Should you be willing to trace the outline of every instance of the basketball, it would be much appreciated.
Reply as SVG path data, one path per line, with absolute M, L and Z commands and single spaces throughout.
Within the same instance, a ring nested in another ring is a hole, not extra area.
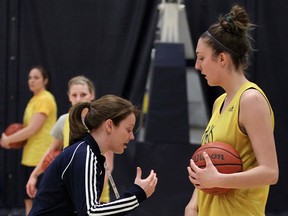
M 7 136 L 11 135 L 25 127 L 22 125 L 24 124 L 18 123 L 13 123 L 11 124 L 6 128 L 4 132 Z M 23 147 L 26 143 L 26 141 L 18 141 L 20 142 L 12 143 L 9 144 L 12 149 L 18 149 Z
M 47 168 L 56 157 L 60 154 L 61 150 L 57 150 L 57 151 L 50 152 L 48 155 L 46 155 L 44 159 L 42 164 L 42 168 L 43 172 L 45 172 Z
M 220 173 L 228 174 L 232 173 L 241 172 L 243 168 L 242 160 L 241 159 L 238 153 L 231 145 L 221 142 L 211 142 L 213 143 L 208 143 L 203 145 L 199 148 L 196 151 L 193 155 L 192 158 L 196 165 L 200 168 L 204 168 L 206 167 L 206 163 L 203 154 L 204 151 L 208 154 L 213 164 L 217 169 Z M 217 195 L 226 193 L 232 189 L 226 188 L 209 188 L 205 189 L 200 189 L 205 192 L 213 195 Z

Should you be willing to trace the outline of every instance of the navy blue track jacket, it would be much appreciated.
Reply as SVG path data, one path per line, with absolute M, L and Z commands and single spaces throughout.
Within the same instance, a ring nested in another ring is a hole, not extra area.
M 104 204 L 100 204 L 99 200 L 103 187 L 105 172 L 104 164 L 105 158 L 100 152 L 99 148 L 93 137 L 88 133 L 83 139 L 64 149 L 62 153 L 50 164 L 43 176 L 31 210 L 28 216 L 64 216 L 87 215 L 91 216 L 114 215 L 125 215 L 137 207 L 138 207 L 141 202 L 147 198 L 143 189 L 137 185 L 134 184 L 120 199 Z

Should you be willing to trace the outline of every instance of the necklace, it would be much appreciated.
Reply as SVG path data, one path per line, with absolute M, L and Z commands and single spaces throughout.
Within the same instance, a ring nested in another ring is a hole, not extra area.
M 116 199 L 119 199 L 120 197 L 119 193 L 116 186 L 110 171 L 105 161 L 104 166 L 105 170 L 108 176 L 108 178 L 114 192 Z

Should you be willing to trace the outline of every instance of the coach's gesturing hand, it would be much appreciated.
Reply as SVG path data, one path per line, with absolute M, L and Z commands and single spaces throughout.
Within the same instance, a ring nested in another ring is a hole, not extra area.
M 151 170 L 151 171 L 148 177 L 144 179 L 141 179 L 142 173 L 142 171 L 140 167 L 137 167 L 137 174 L 134 183 L 138 185 L 145 191 L 147 198 L 151 196 L 154 192 L 158 181 L 158 179 L 154 170 Z

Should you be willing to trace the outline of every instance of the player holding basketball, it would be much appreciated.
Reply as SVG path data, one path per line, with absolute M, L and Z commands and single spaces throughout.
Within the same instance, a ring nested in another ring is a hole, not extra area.
M 134 139 L 133 131 L 139 111 L 129 101 L 117 96 L 111 95 L 107 95 L 91 102 L 78 103 L 71 108 L 69 112 L 70 136 L 70 143 L 73 143 L 62 152 L 49 166 L 44 174 L 30 212 L 28 216 L 53 215 L 89 215 L 93 216 L 102 215 L 126 215 L 132 210 L 138 207 L 141 202 L 153 194 L 158 180 L 155 172 L 152 169 L 147 178 L 141 179 L 142 171 L 138 166 L 137 173 L 133 186 L 121 197 L 115 201 L 104 204 L 99 203 L 99 198 L 103 187 L 105 171 L 105 160 L 104 155 L 108 150 L 118 154 L 122 154 L 130 141 Z M 83 121 L 82 115 L 84 109 L 89 109 Z
M 49 80 L 47 71 L 41 66 L 34 66 L 30 71 L 28 77 L 28 83 L 30 91 L 33 93 L 33 97 L 29 101 L 25 109 L 23 121 L 25 127 L 17 132 L 9 136 L 2 134 L 2 138 L 1 141 L 2 147 L 9 149 L 10 148 L 9 144 L 12 143 L 24 140 L 27 140 L 26 144 L 23 149 L 22 158 L 21 163 L 24 170 L 24 180 L 27 181 L 31 173 L 47 150 L 53 138 L 50 134 L 52 128 L 56 121 L 57 115 L 57 107 L 56 102 L 54 97 L 46 88 Z M 26 216 L 31 208 L 32 204 L 32 200 L 25 192 L 25 199 L 24 197 Z
M 196 50 L 197 58 L 195 68 L 201 71 L 210 86 L 221 86 L 226 92 L 214 101 L 212 116 L 202 138 L 202 144 L 218 141 L 230 144 L 237 150 L 243 162 L 243 172 L 232 174 L 222 174 L 218 172 L 207 154 L 203 153 L 206 163 L 206 168 L 200 170 L 191 159 L 190 165 L 188 168 L 189 179 L 195 187 L 192 197 L 185 209 L 185 216 L 210 216 L 214 215 L 229 216 L 249 216 L 264 216 L 269 190 L 269 185 L 277 183 L 279 174 L 273 130 L 274 126 L 274 116 L 271 106 L 262 90 L 256 84 L 249 82 L 245 75 L 245 70 L 248 64 L 248 56 L 252 49 L 249 33 L 253 26 L 250 22 L 245 9 L 235 4 L 228 14 L 219 17 L 219 21 L 211 26 L 206 32 L 202 34 L 198 42 Z M 223 195 L 210 195 L 198 189 L 204 188 L 214 188 L 212 187 L 231 188 L 235 189 Z

